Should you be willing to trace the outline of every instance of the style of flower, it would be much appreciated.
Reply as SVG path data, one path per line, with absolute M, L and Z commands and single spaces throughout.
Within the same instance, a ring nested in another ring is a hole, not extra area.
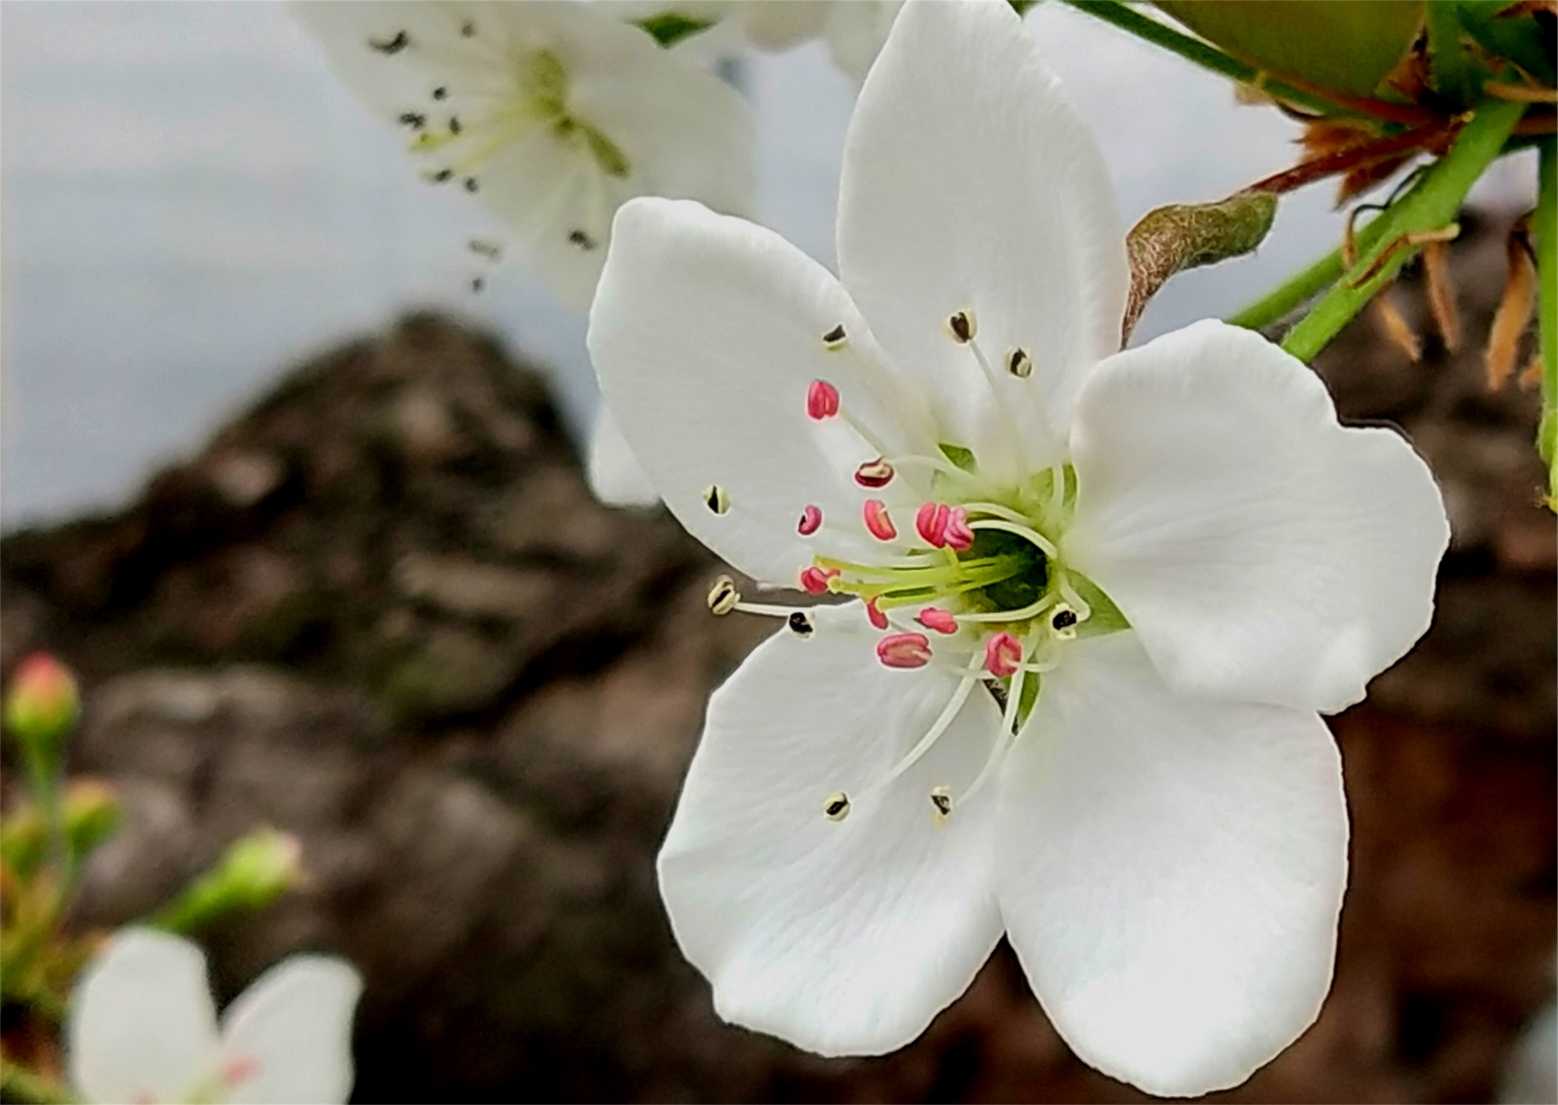
M 810 607 L 751 600 L 726 576 L 708 594 L 712 612 L 775 615 L 784 625 L 717 691 L 658 865 L 662 892 L 679 946 L 710 981 L 722 1017 L 827 1055 L 881 1053 L 905 1044 L 965 989 L 1004 932 L 1055 1027 L 1085 1062 L 1155 1094 L 1196 1094 L 1240 1083 L 1314 1021 L 1330 983 L 1346 871 L 1347 823 L 1338 753 L 1320 716 L 1361 699 L 1367 680 L 1402 656 L 1426 628 L 1448 529 L 1440 494 L 1422 460 L 1391 430 L 1344 428 L 1315 374 L 1257 334 L 1209 321 L 1116 353 L 1129 269 L 1106 166 L 1007 4 L 908 4 L 862 89 L 845 145 L 838 229 L 839 279 L 769 231 L 686 202 L 640 199 L 623 207 L 592 313 L 589 343 L 608 403 L 664 500 L 689 532 L 759 583 L 854 600 Z
M 341 77 L 372 110 L 406 132 L 410 152 L 429 182 L 475 193 L 508 226 L 511 242 L 472 242 L 473 250 L 490 260 L 511 249 L 542 276 L 565 304 L 582 310 L 589 304 L 604 258 L 613 215 L 624 199 L 640 195 L 693 197 L 719 210 L 745 212 L 754 192 L 752 115 L 739 95 L 714 75 L 662 48 L 644 30 L 615 19 L 606 6 L 570 2 L 464 3 L 429 0 L 395 3 L 365 1 L 349 3 L 304 2 L 293 5 L 299 18 L 323 44 Z
M 94 1102 L 285 1103 L 342 1103 L 352 1088 L 351 1022 L 362 984 L 356 969 L 338 959 L 308 955 L 293 956 L 267 971 L 226 1009 L 219 1027 L 207 980 L 204 956 L 193 943 L 152 929 L 125 929 L 114 935 L 86 967 L 71 998 L 67 1040 L 70 1084 L 84 1100 Z

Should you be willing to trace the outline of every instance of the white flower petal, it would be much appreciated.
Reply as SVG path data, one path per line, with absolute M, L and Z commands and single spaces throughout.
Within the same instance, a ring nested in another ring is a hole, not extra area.
M 1315 714 L 1276 707 L 1191 700 L 1166 688 L 1130 632 L 1075 642 L 1060 669 L 1045 676 L 1033 723 L 1004 767 L 999 819 L 998 895 L 1010 939 L 1048 1016 L 1079 1058 L 1158 1096 L 1189 1096 L 1237 1085 L 1311 1025 L 1329 988 L 1346 870 L 1347 826 L 1339 757 L 1324 724 Z
M 838 417 L 819 424 L 806 416 L 806 396 L 811 380 L 824 377 L 837 387 L 847 408 L 863 419 L 889 450 L 932 451 L 935 439 L 909 433 L 915 399 L 881 368 L 881 353 L 845 291 L 826 270 L 772 232 L 691 203 L 639 198 L 619 211 L 613 245 L 591 314 L 589 346 L 606 400 L 633 452 L 673 513 L 692 534 L 741 570 L 765 582 L 791 586 L 819 546 L 867 540 L 859 514 L 864 492 L 851 482 L 856 467 L 876 453 Z M 796 534 L 797 518 L 808 503 L 822 507 L 824 529 L 810 541 Z M 729 512 L 716 515 L 705 502 L 705 488 L 716 484 L 729 494 Z M 826 349 L 821 336 L 842 323 L 848 337 L 842 349 Z
M 862 81 L 881 50 L 905 0 L 847 0 L 828 5 L 826 36 L 831 57 L 837 66 L 857 81 Z
M 603 403 L 597 413 L 595 425 L 590 437 L 587 470 L 588 481 L 593 494 L 602 502 L 612 506 L 627 507 L 653 506 L 659 503 L 659 497 L 608 410 Z
M 421 133 L 437 138 L 436 147 L 416 153 L 424 174 L 449 171 L 448 187 L 470 187 L 511 229 L 509 249 L 542 274 L 565 305 L 586 308 L 604 260 L 613 213 L 624 199 L 641 194 L 696 197 L 722 210 L 745 211 L 754 195 L 754 121 L 748 106 L 732 88 L 688 59 L 661 48 L 641 29 L 619 20 L 609 6 L 537 0 L 525 3 L 298 3 L 293 10 L 325 47 L 338 73 L 375 113 L 405 130 L 409 145 Z M 568 116 L 607 139 L 624 164 L 609 172 L 578 127 L 568 129 L 524 106 L 520 92 L 530 57 L 543 50 L 560 66 Z M 391 43 L 403 31 L 407 43 L 390 54 L 370 43 Z M 423 126 L 408 129 L 403 121 L 408 112 L 424 117 Z M 450 135 L 451 119 L 461 128 Z
M 948 430 L 979 450 L 982 461 L 999 453 L 1011 474 L 1019 470 L 1012 420 L 1030 468 L 1054 462 L 1063 451 L 1069 409 L 1083 371 L 1116 348 L 1129 276 L 1122 232 L 1106 167 L 1087 129 L 1064 101 L 1028 31 L 1006 3 L 921 2 L 905 6 L 862 90 L 846 139 L 840 196 L 838 252 L 842 280 L 896 362 L 919 374 L 935 393 Z M 978 342 L 995 371 L 1001 402 L 996 405 L 970 350 L 953 342 L 945 329 L 949 314 L 967 307 L 974 311 Z M 1035 369 L 1029 379 L 1012 378 L 1003 365 L 1016 347 L 1030 354 Z
M 189 941 L 150 929 L 126 929 L 111 938 L 84 971 L 72 995 L 67 1040 L 71 1084 L 88 1102 L 178 1101 L 212 1070 L 218 1047 L 216 1019 L 201 951 Z
M 878 1054 L 906 1044 L 965 989 L 1001 934 L 990 892 L 994 802 L 972 803 L 938 827 L 929 798 L 932 786 L 966 787 L 980 767 L 999 726 L 995 706 L 979 687 L 931 752 L 874 798 L 864 792 L 923 736 L 951 696 L 957 680 L 934 670 L 890 671 L 877 664 L 861 610 L 853 604 L 836 610 L 818 609 L 814 638 L 802 641 L 785 629 L 759 647 L 711 700 L 707 725 L 659 861 L 660 881 L 673 929 L 684 954 L 713 984 L 716 1008 L 725 1020 L 775 1035 L 820 1054 Z M 837 789 L 851 794 L 855 806 L 843 822 L 828 821 L 821 809 Z
M 1429 625 L 1436 569 L 1449 537 L 1442 499 L 1423 460 L 1392 430 L 1342 428 L 1323 384 L 1309 369 L 1255 333 L 1209 320 L 1121 354 L 1100 365 L 1078 399 L 1072 452 L 1081 488 L 1076 520 L 1063 539 L 1063 553 L 1111 597 L 1131 622 L 1167 681 L 1182 691 L 1333 712 L 1363 698 L 1366 682 L 1405 653 Z
M 222 1047 L 227 1064 L 244 1073 L 223 1099 L 233 1105 L 280 1105 L 287 1103 L 330 1105 L 347 1101 L 353 1082 L 351 1042 L 352 1019 L 363 984 L 357 971 L 342 960 L 321 956 L 297 955 L 267 970 L 225 1010 L 222 1025 Z

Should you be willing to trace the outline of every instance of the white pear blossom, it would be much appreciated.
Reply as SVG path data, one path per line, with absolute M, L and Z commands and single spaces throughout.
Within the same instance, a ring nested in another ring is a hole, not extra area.
M 658 867 L 663 895 L 680 948 L 709 979 L 722 1017 L 827 1055 L 881 1053 L 905 1044 L 966 987 L 1004 932 L 1055 1027 L 1087 1063 L 1156 1094 L 1196 1094 L 1240 1083 L 1311 1024 L 1329 986 L 1346 871 L 1347 823 L 1338 753 L 1318 713 L 1342 709 L 1425 631 L 1448 525 L 1426 465 L 1394 431 L 1344 428 L 1316 375 L 1257 334 L 1209 321 L 1116 353 L 1129 276 L 1122 231 L 1102 159 L 1007 4 L 915 3 L 904 8 L 860 95 L 845 147 L 838 225 L 839 279 L 769 231 L 683 201 L 636 200 L 623 207 L 592 313 L 589 343 L 609 407 L 669 507 L 690 532 L 759 584 L 854 600 L 806 607 L 751 600 L 726 576 L 709 593 L 711 611 L 776 615 L 785 623 L 715 694 Z
M 152 929 L 131 928 L 115 933 L 86 967 L 72 995 L 67 1033 L 69 1076 L 73 1089 L 86 1101 L 104 1103 L 310 1103 L 316 1105 L 345 1102 L 352 1088 L 351 1022 L 362 984 L 357 971 L 340 959 L 309 955 L 292 956 L 263 974 L 227 1008 L 219 1024 L 209 990 L 203 953 L 190 941 Z
M 306 2 L 293 5 L 299 18 L 323 44 L 341 77 L 373 111 L 405 132 L 409 151 L 430 184 L 474 192 L 503 221 L 512 239 L 503 243 L 472 243 L 485 257 L 509 250 L 538 272 L 565 304 L 583 310 L 590 302 L 606 251 L 613 214 L 623 201 L 638 194 L 697 198 L 715 209 L 738 213 L 748 210 L 754 191 L 754 122 L 749 108 L 733 88 L 597 5 L 568 2 L 467 3 L 424 0 L 398 4 L 366 0 L 350 3 Z
M 626 7 L 634 20 L 658 14 L 675 14 L 694 21 L 716 22 L 721 29 L 732 28 L 758 50 L 785 51 L 812 39 L 823 39 L 835 64 L 858 82 L 863 79 L 882 46 L 904 0 L 682 0 L 665 3 L 654 0 L 635 0 Z M 707 31 L 686 40 L 699 46 Z M 728 35 L 716 35 L 716 42 L 729 42 Z

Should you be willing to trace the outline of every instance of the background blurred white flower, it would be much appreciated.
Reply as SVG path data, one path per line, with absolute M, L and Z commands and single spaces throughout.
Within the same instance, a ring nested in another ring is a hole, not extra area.
M 152 929 L 125 929 L 111 938 L 85 968 L 71 999 L 67 1041 L 70 1083 L 85 1100 L 100 1103 L 147 1102 L 308 1103 L 319 1105 L 346 1102 L 352 1087 L 351 1023 L 362 982 L 355 968 L 339 959 L 309 955 L 292 956 L 264 973 L 227 1008 L 219 1024 L 207 981 L 204 955 L 192 942 Z

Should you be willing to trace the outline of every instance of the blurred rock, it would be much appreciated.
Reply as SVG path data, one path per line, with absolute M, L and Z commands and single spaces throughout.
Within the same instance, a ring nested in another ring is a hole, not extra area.
M 308 886 L 273 909 L 208 935 L 224 996 L 293 947 L 324 947 L 351 956 L 368 978 L 357 1040 L 360 1100 L 1143 1100 L 1079 1063 L 1048 1026 L 1006 948 L 918 1043 L 887 1059 L 827 1062 L 716 1022 L 706 986 L 675 950 L 655 891 L 653 863 L 711 690 L 766 631 L 755 619 L 710 619 L 702 599 L 716 565 L 661 512 L 615 512 L 594 503 L 538 379 L 481 338 L 423 315 L 301 368 L 122 513 L 5 539 L 0 657 L 7 666 L 30 648 L 49 647 L 81 671 L 89 702 L 75 764 L 122 785 L 129 827 L 92 865 L 79 916 L 106 926 L 140 915 L 257 823 L 281 827 L 303 839 Z M 1348 419 L 1392 419 L 1412 434 L 1443 483 L 1457 529 L 1431 634 L 1409 658 L 1376 681 L 1369 704 L 1338 718 L 1354 818 L 1353 869 L 1334 990 L 1316 1027 L 1227 1101 L 1487 1101 L 1518 1030 L 1551 995 L 1554 946 L 1554 571 L 1552 519 L 1533 507 L 1535 399 L 1517 391 L 1485 395 L 1475 347 L 1451 358 L 1432 340 L 1420 367 L 1377 340 L 1365 319 L 1319 365 Z M 1469 348 L 1477 346 L 1503 271 L 1497 227 L 1455 247 Z M 1397 294 L 1410 319 L 1425 320 L 1410 279 Z

